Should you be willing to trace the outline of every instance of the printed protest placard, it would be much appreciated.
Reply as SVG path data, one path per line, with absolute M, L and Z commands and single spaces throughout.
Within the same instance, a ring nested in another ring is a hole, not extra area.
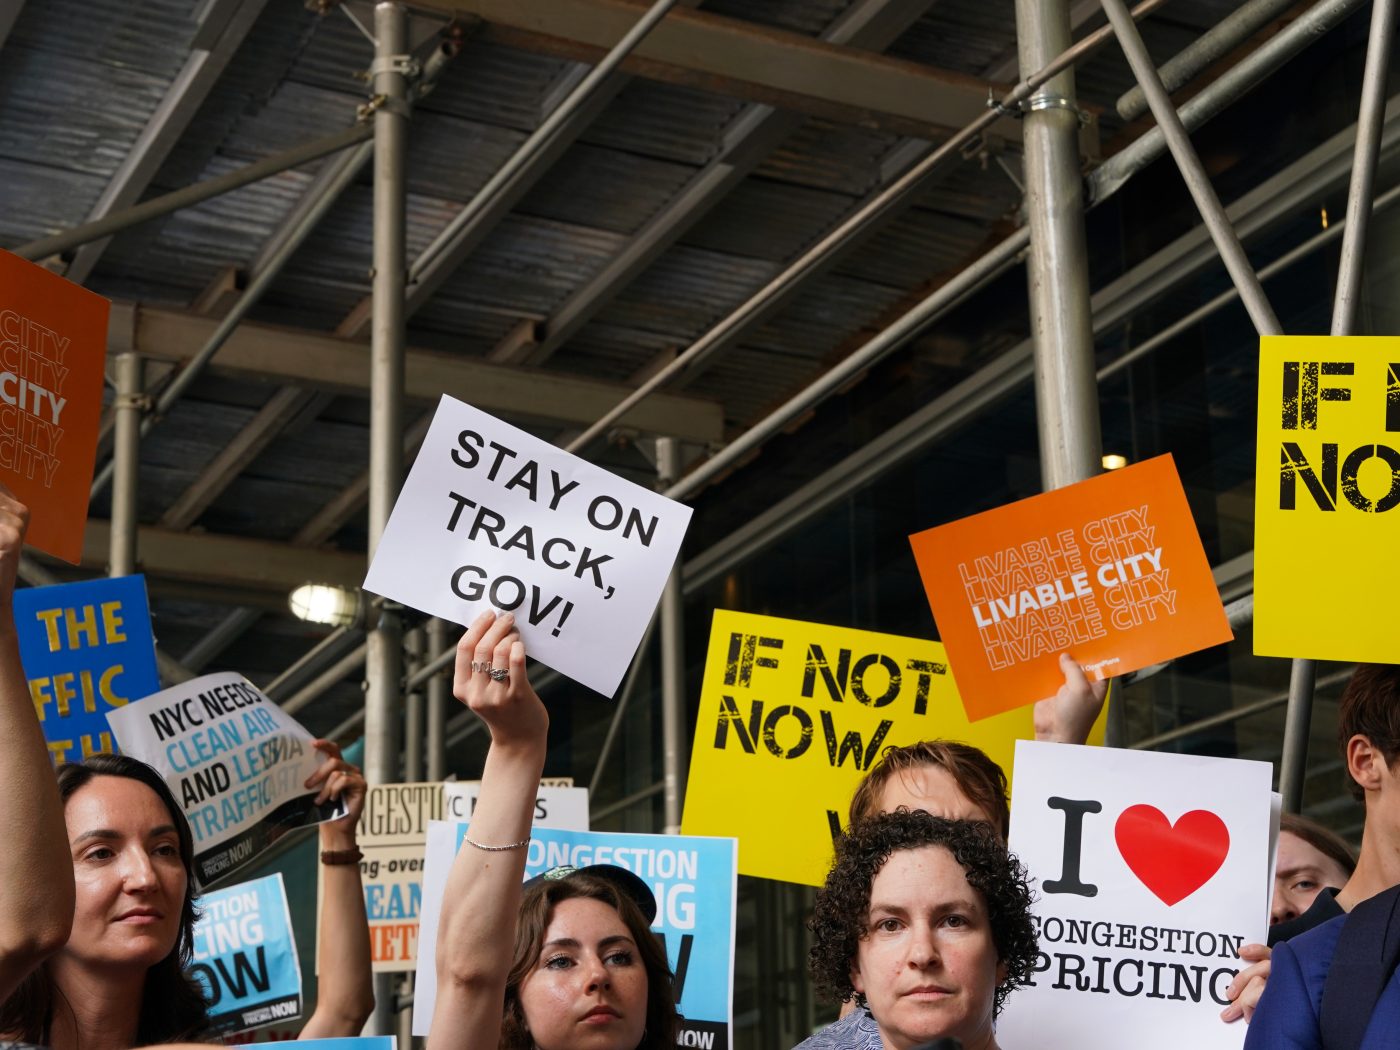
M 1400 588 L 1400 566 L 1394 556 L 1400 489 L 1400 337 L 1268 337 L 1261 339 L 1255 509 L 1254 587 L 1255 591 L 1254 650 L 1255 654 L 1366 662 L 1400 662 L 1400 640 L 1387 616 L 1376 615 L 1376 601 Z
M 601 694 L 613 695 L 640 641 L 676 559 L 692 510 L 627 481 L 444 394 L 374 556 L 364 585 L 368 590 L 445 619 L 467 625 L 486 608 L 512 611 L 530 655 Z
M 584 867 L 595 864 L 613 864 L 630 870 L 649 884 L 659 907 L 651 929 L 663 942 L 674 973 L 678 1010 L 683 1016 L 677 1045 L 725 1050 L 732 1046 L 732 1007 L 737 881 L 735 839 L 572 831 L 535 827 L 528 850 L 526 878 L 560 866 Z M 436 822 L 430 827 L 424 885 L 423 930 L 414 1005 L 413 1034 L 427 1035 L 436 999 L 435 953 L 438 922 L 450 866 L 467 832 L 467 824 Z
M 589 830 L 589 814 L 588 789 L 570 786 L 553 786 L 542 782 L 537 796 L 533 825 L 539 827 L 584 831 Z M 468 822 L 475 807 L 480 791 L 479 781 L 466 782 L 450 782 L 443 784 L 443 820 Z
M 844 824 L 853 790 L 885 747 L 941 737 L 976 744 L 1009 771 L 1014 739 L 1034 734 L 1029 708 L 970 725 L 948 670 L 943 646 L 934 642 L 717 609 L 713 617 L 681 828 L 688 835 L 736 835 L 740 841 L 740 874 L 820 886 L 831 864 L 833 837 Z
M 192 974 L 205 986 L 212 1026 L 218 1032 L 235 1032 L 299 1018 L 302 1011 L 302 981 L 284 883 L 280 873 L 200 895 L 200 919 L 194 928 Z
M 241 867 L 288 830 L 328 820 L 345 812 L 336 802 L 315 806 L 316 792 L 303 785 L 324 758 L 313 747 L 310 733 L 239 674 L 225 672 L 196 678 L 111 712 L 108 718 L 121 750 L 153 766 L 163 775 L 190 822 L 194 838 L 196 872 L 201 884 Z
M 1062 680 L 1057 655 L 1069 651 L 1092 680 L 1116 676 L 1230 640 L 1232 634 L 1171 455 L 1166 455 L 910 536 L 919 571 L 969 715 L 975 720 L 1052 695 Z
M 16 590 L 13 603 L 21 657 L 29 689 L 55 765 L 115 749 L 107 718 L 107 712 L 160 690 L 144 577 L 136 575 Z
M 396 1050 L 396 1038 L 391 1036 L 382 1037 L 351 1037 L 304 1040 L 298 1039 L 298 1050 Z
M 32 512 L 25 542 L 73 564 L 80 563 L 103 395 L 109 302 L 84 288 L 11 253 L 0 251 L 0 478 Z
M 1033 985 L 1012 992 L 998 1024 L 998 1039 L 1006 1046 L 1073 1046 L 1078 1050 L 1158 1050 L 1238 1048 L 1244 1039 L 1243 1025 L 1223 1025 L 1218 1014 L 1228 1002 L 1224 993 L 1242 965 L 1237 950 L 1245 943 L 1263 943 L 1267 922 L 1272 770 L 1269 763 L 1119 749 L 1092 748 L 1021 741 L 1017 746 L 1010 845 L 1035 880 L 1038 899 L 1033 905 L 1041 948 Z

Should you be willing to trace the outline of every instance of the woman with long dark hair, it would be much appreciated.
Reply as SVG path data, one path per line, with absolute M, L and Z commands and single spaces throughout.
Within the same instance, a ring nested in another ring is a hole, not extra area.
M 548 714 L 526 677 L 525 653 L 509 614 L 498 617 L 488 611 L 473 624 L 458 645 L 453 693 L 485 722 L 492 737 L 468 834 L 453 864 L 446 887 L 437 940 L 437 991 L 428 1050 L 668 1050 L 675 1046 L 676 1018 L 671 970 L 650 926 L 657 907 L 649 889 L 632 873 L 612 865 L 550 871 L 522 885 L 535 801 L 546 750 Z

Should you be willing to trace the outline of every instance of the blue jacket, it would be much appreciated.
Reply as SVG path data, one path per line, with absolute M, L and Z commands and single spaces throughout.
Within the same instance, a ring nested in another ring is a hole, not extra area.
M 1270 977 L 1248 1029 L 1244 1050 L 1324 1050 L 1319 1019 L 1323 990 L 1346 916 L 1340 916 L 1274 947 Z M 1385 986 L 1374 1010 L 1362 1044 L 1362 1050 L 1383 1050 L 1397 1046 L 1400 1029 L 1400 971 L 1396 972 Z

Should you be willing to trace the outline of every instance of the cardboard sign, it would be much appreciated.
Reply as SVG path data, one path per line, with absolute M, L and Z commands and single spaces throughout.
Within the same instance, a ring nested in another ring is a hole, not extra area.
M 1052 695 L 1063 681 L 1057 655 L 1069 651 L 1092 680 L 1116 676 L 1231 640 L 1232 634 L 1171 456 L 1166 455 L 910 536 L 928 598 L 971 719 L 977 720 Z
M 740 874 L 821 886 L 833 857 L 833 835 L 844 825 L 853 791 L 884 748 L 940 737 L 977 745 L 1009 771 L 1014 739 L 1034 734 L 1029 708 L 971 726 L 949 675 L 943 647 L 939 643 L 717 609 L 713 618 L 681 829 L 688 835 L 736 834 L 740 841 Z
M 614 864 L 634 872 L 650 886 L 659 908 L 651 930 L 662 939 L 675 977 L 677 1008 L 682 1017 L 677 1045 L 727 1050 L 732 1044 L 732 1007 L 737 883 L 735 839 L 570 831 L 535 827 L 528 851 L 526 878 L 560 866 L 583 867 L 594 864 Z M 423 933 L 414 1004 L 413 1035 L 427 1035 L 436 1000 L 435 956 L 438 921 L 450 866 L 468 829 L 465 824 L 436 822 L 430 827 L 424 888 Z
M 109 302 L 84 288 L 8 252 L 0 251 L 0 478 L 32 512 L 25 542 L 71 563 L 80 563 L 93 472 L 103 393 Z
M 1268 337 L 1261 339 L 1255 517 L 1254 584 L 1255 588 L 1254 649 L 1255 654 L 1364 662 L 1400 662 L 1400 639 L 1388 617 L 1376 615 L 1376 600 L 1400 588 L 1400 566 L 1393 557 L 1400 502 L 1400 339 L 1389 337 L 1310 337 Z
M 1226 989 L 1242 965 L 1237 952 L 1244 943 L 1263 943 L 1267 925 L 1272 769 L 1268 763 L 1117 749 L 1023 742 L 1018 743 L 1009 846 L 1035 878 L 1040 953 L 1034 985 L 1012 992 L 998 1023 L 998 1040 L 1005 1046 L 1072 1046 L 1079 1050 L 1159 1050 L 1239 1048 L 1246 1028 L 1220 1022 Z
M 337 803 L 315 806 L 316 790 L 307 790 L 303 784 L 325 758 L 312 747 L 313 736 L 239 674 L 224 672 L 194 679 L 109 713 L 109 720 L 121 750 L 155 767 L 163 775 L 189 820 L 194 838 L 196 873 L 202 885 L 236 871 L 288 830 L 329 820 L 345 812 Z
M 16 590 L 13 604 L 21 656 L 31 696 L 55 765 L 115 749 L 106 713 L 160 689 L 144 576 L 136 575 Z
M 191 973 L 204 985 L 209 1005 L 210 1019 L 215 1032 L 235 1032 L 300 1018 L 302 1010 L 302 981 L 284 884 L 280 872 L 260 879 L 203 894 L 199 901 L 201 914 L 194 931 Z
M 444 395 L 374 556 L 364 585 L 368 590 L 445 619 L 467 625 L 485 609 L 512 610 L 529 655 L 604 695 L 613 696 L 650 620 L 679 550 L 692 510 L 623 479 L 452 398 Z

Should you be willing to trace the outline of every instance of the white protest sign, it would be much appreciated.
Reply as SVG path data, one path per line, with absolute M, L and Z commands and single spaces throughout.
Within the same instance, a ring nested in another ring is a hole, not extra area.
M 657 913 L 650 930 L 661 940 L 672 968 L 680 1022 L 677 1045 L 725 1050 L 733 1045 L 732 1021 L 737 879 L 737 840 L 731 838 L 591 832 L 544 828 L 536 824 L 526 856 L 527 879 L 559 866 L 582 867 L 603 863 L 624 867 L 644 880 L 656 899 Z M 429 829 L 424 888 L 420 961 L 415 987 L 413 1035 L 427 1035 L 436 1000 L 435 952 L 437 928 L 450 867 L 468 829 L 464 823 L 433 822 Z
M 365 581 L 367 590 L 434 615 L 466 625 L 487 608 L 512 611 L 530 655 L 605 696 L 613 695 L 652 616 L 690 520 L 691 509 L 623 479 L 444 394 L 377 549 Z
M 1268 763 L 1152 752 L 1019 741 L 1016 748 L 1010 845 L 1036 881 L 1040 954 L 1033 984 L 1012 993 L 998 1023 L 998 1040 L 1007 1048 L 1072 1046 L 1079 1050 L 1159 1050 L 1239 1048 L 1244 1040 L 1245 1026 L 1221 1023 L 1227 987 L 1242 966 L 1237 951 L 1245 943 L 1264 942 L 1270 843 L 1272 769 Z
M 548 786 L 543 780 L 537 795 L 533 827 L 585 831 L 589 830 L 588 790 L 584 788 Z M 480 781 L 443 783 L 443 820 L 467 822 L 474 811 L 480 792 Z
M 288 830 L 333 818 L 344 811 L 337 804 L 314 805 L 317 792 L 303 786 L 324 758 L 312 746 L 313 736 L 239 674 L 226 672 L 197 678 L 111 711 L 107 717 L 122 752 L 150 764 L 162 774 L 189 820 L 194 838 L 196 875 L 203 885 L 242 866 Z

